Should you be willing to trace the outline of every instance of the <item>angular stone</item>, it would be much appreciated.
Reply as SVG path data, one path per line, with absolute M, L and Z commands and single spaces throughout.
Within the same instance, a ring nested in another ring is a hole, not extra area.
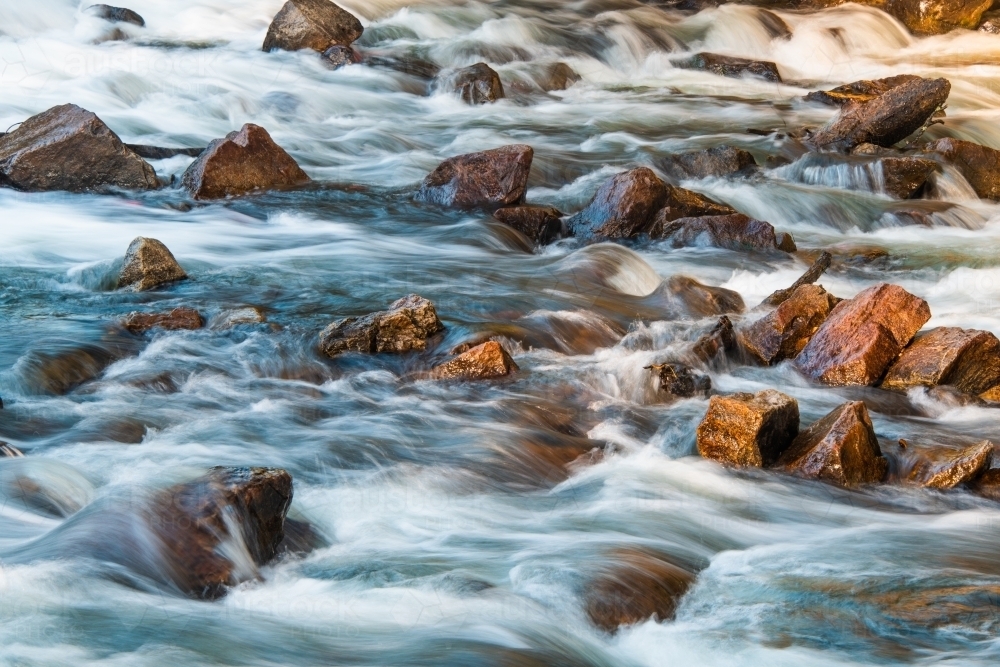
M 504 88 L 497 72 L 484 63 L 478 63 L 471 66 L 460 69 L 450 77 L 449 82 L 450 87 L 457 92 L 466 103 L 476 105 L 495 102 L 505 97 Z
M 587 206 L 567 222 L 575 236 L 620 239 L 634 238 L 647 231 L 657 213 L 667 201 L 667 186 L 649 168 L 640 167 L 616 175 L 604 183 Z
M 634 624 L 652 617 L 661 622 L 673 619 L 679 601 L 695 579 L 695 574 L 687 569 L 673 563 L 666 556 L 636 549 L 622 549 L 612 555 L 613 565 L 590 581 L 586 588 L 586 607 L 587 613 L 594 625 L 612 634 L 621 626 Z
M 974 30 L 978 27 L 983 13 L 991 7 L 993 0 L 886 0 L 885 11 L 899 19 L 916 35 L 942 34 L 958 29 Z
M 882 283 L 864 290 L 853 299 L 842 301 L 837 305 L 797 358 L 795 363 L 803 373 L 826 384 L 839 385 L 873 385 L 878 382 L 890 364 L 930 317 L 930 309 L 925 301 L 908 293 L 899 286 Z
M 681 218 L 666 224 L 662 229 L 662 235 L 654 238 L 666 240 L 673 248 L 688 247 L 717 247 L 737 251 L 760 250 L 778 250 L 778 243 L 773 226 L 769 223 L 751 218 L 742 214 L 737 213 L 729 215 Z
M 436 379 L 455 379 L 468 380 L 493 379 L 507 376 L 518 370 L 518 366 L 500 344 L 495 341 L 487 341 L 464 352 L 455 358 L 431 370 L 431 376 Z
M 262 50 L 267 52 L 279 49 L 290 51 L 309 49 L 322 53 L 334 45 L 348 46 L 361 37 L 364 29 L 359 20 L 351 14 L 329 0 L 289 0 L 274 17 L 266 35 Z
M 949 80 L 939 79 L 919 79 L 903 83 L 866 102 L 847 105 L 831 123 L 811 136 L 809 141 L 819 147 L 842 150 L 848 150 L 862 143 L 869 143 L 885 147 L 891 146 L 905 139 L 921 128 L 947 99 L 951 88 Z
M 137 237 L 131 243 L 126 253 L 123 266 L 118 279 L 118 289 L 127 288 L 137 291 L 144 291 L 165 283 L 186 279 L 187 275 L 164 244 L 156 239 Z
M 671 397 L 684 398 L 695 396 L 707 396 L 711 389 L 711 380 L 708 375 L 695 370 L 685 364 L 678 362 L 669 362 L 661 364 L 654 364 L 645 368 L 657 375 L 659 380 L 659 392 L 666 394 Z
M 778 465 L 797 476 L 831 482 L 844 486 L 852 486 L 879 482 L 884 478 L 889 465 L 882 455 L 867 409 L 862 401 L 842 404 L 801 433 L 779 459 Z
M 494 218 L 519 231 L 538 245 L 546 245 L 559 238 L 562 232 L 562 214 L 558 209 L 548 206 L 540 206 L 523 205 L 499 208 L 493 214 Z
M 217 199 L 241 195 L 260 190 L 291 188 L 308 183 L 310 179 L 290 155 L 276 144 L 264 128 L 251 124 L 245 124 L 240 131 L 228 134 L 225 138 L 214 140 L 187 169 L 182 176 L 182 184 L 195 199 Z
M 148 313 L 132 312 L 122 322 L 123 327 L 132 333 L 137 334 L 144 333 L 154 328 L 161 328 L 167 330 L 194 330 L 202 328 L 204 321 L 200 314 L 195 309 L 184 307 L 178 307 L 168 313 Z
M 882 178 L 882 186 L 886 194 L 898 199 L 909 199 L 918 193 L 932 173 L 938 169 L 938 164 L 932 160 L 913 157 L 882 157 L 873 163 L 873 167 Z
M 676 180 L 709 178 L 751 174 L 757 170 L 757 165 L 752 153 L 736 147 L 724 145 L 713 148 L 666 156 L 660 163 L 661 170 L 669 177 Z
M 993 456 L 993 443 L 984 441 L 956 452 L 943 453 L 939 451 L 928 457 L 921 459 L 910 472 L 909 479 L 925 487 L 943 490 L 950 489 L 973 481 L 990 468 Z
M 905 83 L 920 79 L 917 75 L 905 75 L 905 74 L 876 80 L 862 80 L 840 86 L 827 91 L 814 91 L 805 96 L 806 101 L 813 101 L 831 105 L 843 106 L 851 102 L 866 102 L 877 97 L 891 89 Z
M 74 192 L 101 191 L 113 188 L 147 190 L 160 187 L 152 167 L 122 143 L 119 137 L 93 113 L 71 104 L 54 107 L 23 122 L 14 131 L 0 136 L 0 184 L 26 191 L 49 191 L 60 190 Z
M 823 251 L 804 274 L 797 279 L 790 288 L 777 290 L 764 300 L 761 305 L 766 306 L 778 306 L 786 300 L 801 286 L 815 283 L 829 267 L 832 260 L 832 256 L 829 252 Z M 831 296 L 831 300 L 835 298 Z
M 132 24 L 141 27 L 145 27 L 145 22 L 142 16 L 130 9 L 112 6 L 105 4 L 96 4 L 88 7 L 85 11 L 87 13 L 110 22 L 122 22 Z
M 427 338 L 444 329 L 431 302 L 412 294 L 393 303 L 388 310 L 374 313 L 359 318 L 355 317 L 347 318 L 330 325 L 320 335 L 320 350 L 330 358 L 344 352 L 353 351 L 365 353 L 400 353 L 425 349 Z
M 904 391 L 915 386 L 951 385 L 964 393 L 977 395 L 996 385 L 1000 385 L 1000 340 L 990 332 L 952 327 L 939 327 L 928 332 L 918 338 L 904 350 L 889 370 L 881 385 L 885 389 Z
M 711 396 L 707 413 L 697 429 L 696 439 L 700 455 L 729 465 L 760 467 L 772 464 L 792 442 L 798 433 L 799 425 L 799 412 L 797 400 L 774 390 L 768 389 L 753 394 L 739 393 L 727 396 Z
M 452 157 L 440 164 L 424 181 L 416 197 L 420 200 L 450 207 L 465 208 L 485 207 L 492 208 L 515 205 L 523 202 L 533 156 L 533 149 L 528 145 L 516 144 L 480 152 Z
M 930 144 L 926 150 L 941 154 L 944 159 L 956 167 L 981 198 L 999 200 L 1000 196 L 1000 151 L 971 142 L 948 138 L 942 138 Z
M 822 286 L 807 284 L 797 288 L 790 297 L 769 314 L 738 330 L 738 336 L 743 348 L 762 364 L 771 365 L 797 356 L 829 314 L 832 307 L 830 296 Z
M 740 78 L 746 75 L 764 79 L 773 82 L 782 82 L 781 76 L 774 62 L 760 61 L 703 52 L 683 60 L 674 61 L 673 65 L 678 68 L 705 70 L 717 75 L 734 78 Z
M 680 218 L 728 215 L 738 213 L 735 209 L 725 204 L 720 203 L 693 191 L 667 184 L 666 188 L 667 194 L 663 207 L 657 212 L 648 234 L 653 238 L 663 238 L 665 227 L 671 222 Z
M 186 593 L 198 597 L 212 599 L 222 596 L 226 588 L 254 577 L 256 568 L 267 564 L 276 556 L 283 537 L 284 519 L 292 498 L 292 478 L 285 470 L 265 468 L 215 468 L 207 475 L 194 481 L 166 489 L 153 499 L 150 521 L 172 566 L 171 575 L 178 587 Z M 240 558 L 241 542 L 249 559 L 249 564 Z

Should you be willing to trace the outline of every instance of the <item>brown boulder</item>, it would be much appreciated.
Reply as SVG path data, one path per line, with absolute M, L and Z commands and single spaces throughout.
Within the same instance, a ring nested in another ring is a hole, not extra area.
M 364 316 L 347 318 L 330 325 L 320 333 L 320 350 L 331 358 L 343 352 L 353 351 L 365 353 L 400 353 L 426 349 L 426 339 L 444 329 L 431 302 L 421 297 L 411 294 L 393 303 L 387 311 L 381 311 Z
M 156 496 L 151 511 L 150 521 L 170 562 L 172 579 L 181 590 L 193 596 L 214 599 L 224 594 L 226 588 L 254 576 L 247 566 L 261 567 L 274 558 L 282 541 L 285 516 L 292 498 L 292 478 L 285 470 L 265 468 L 215 468 L 207 475 L 194 481 L 167 489 Z M 251 563 L 240 562 L 241 544 Z M 232 533 L 234 528 L 239 529 L 239 536 Z
M 622 549 L 611 555 L 614 565 L 588 582 L 585 598 L 588 616 L 596 626 L 612 634 L 619 626 L 630 625 L 652 618 L 661 622 L 673 619 L 679 601 L 695 579 L 694 573 L 671 562 L 666 556 L 636 549 Z
M 604 183 L 587 206 L 567 221 L 571 230 L 576 236 L 619 239 L 634 238 L 647 231 L 655 215 L 667 201 L 667 187 L 650 168 L 640 167 L 616 175 Z
M 674 66 L 679 68 L 705 70 L 717 75 L 734 78 L 740 78 L 746 75 L 764 79 L 773 82 L 782 82 L 781 77 L 775 63 L 766 61 L 759 61 L 704 52 L 686 59 L 672 62 Z
M 799 425 L 799 412 L 797 400 L 774 390 L 768 389 L 753 394 L 745 393 L 711 397 L 706 415 L 697 428 L 697 445 L 700 455 L 729 465 L 760 467 L 772 464 L 792 442 L 798 433 Z
M 993 0 L 886 0 L 885 11 L 899 19 L 915 34 L 920 35 L 943 34 L 959 28 L 974 30 L 978 27 L 983 13 L 991 7 Z
M 941 154 L 945 160 L 954 165 L 973 188 L 979 197 L 989 199 L 1000 200 L 1000 151 L 971 142 L 948 138 L 942 138 L 930 144 L 926 150 Z
M 891 89 L 905 83 L 920 79 L 917 75 L 899 75 L 875 80 L 862 80 L 840 86 L 827 91 L 814 91 L 805 96 L 806 101 L 813 101 L 831 105 L 843 106 L 851 102 L 866 102 L 879 96 Z
M 363 34 L 363 27 L 357 18 L 329 0 L 289 0 L 273 18 L 261 49 L 266 52 L 278 49 L 293 51 L 307 48 L 322 53 L 334 45 L 349 46 Z
M 879 482 L 884 478 L 888 468 L 887 461 L 882 455 L 865 403 L 858 401 L 843 404 L 799 434 L 792 444 L 779 459 L 778 465 L 797 476 L 827 481 L 846 486 Z
M 1000 340 L 990 332 L 949 327 L 938 327 L 919 337 L 905 349 L 890 368 L 881 384 L 882 388 L 902 391 L 915 386 L 951 385 L 967 394 L 979 394 L 1000 383 Z
M 801 371 L 816 380 L 833 385 L 873 385 L 878 382 L 889 365 L 930 317 L 930 309 L 925 301 L 910 294 L 898 286 L 882 283 L 862 291 L 855 298 L 838 303 L 823 324 L 796 359 L 796 364 Z
M 909 480 L 925 487 L 943 490 L 950 489 L 974 481 L 991 466 L 993 455 L 993 444 L 987 440 L 958 451 L 943 452 L 939 450 L 919 460 L 909 474 Z
M 185 307 L 178 307 L 168 313 L 148 313 L 132 312 L 122 322 L 123 327 L 129 331 L 136 334 L 144 333 L 154 328 L 161 328 L 167 330 L 193 330 L 200 329 L 204 324 L 204 320 L 196 310 Z
M 558 62 L 546 67 L 541 85 L 544 91 L 565 90 L 575 83 L 581 80 L 580 75 L 573 70 L 570 66 L 562 62 Z
M 881 177 L 881 189 L 890 196 L 899 199 L 908 199 L 917 195 L 928 179 L 938 168 L 938 164 L 932 160 L 913 157 L 883 157 L 873 162 L 871 166 L 875 174 Z
M 246 194 L 254 191 L 287 188 L 303 185 L 311 180 L 290 155 L 276 144 L 264 128 L 251 124 L 245 124 L 240 131 L 228 134 L 225 138 L 212 141 L 183 174 L 182 183 L 195 199 L 216 199 Z
M 101 191 L 113 188 L 148 190 L 160 187 L 155 172 L 151 166 L 124 145 L 118 136 L 94 114 L 71 103 L 54 107 L 23 122 L 14 131 L 0 136 L 0 184 L 26 191 L 46 191 L 61 190 L 73 192 Z
M 669 362 L 661 364 L 654 364 L 645 368 L 652 371 L 659 379 L 658 391 L 671 397 L 682 398 L 697 396 L 707 396 L 711 389 L 711 380 L 708 375 L 695 370 L 685 364 L 678 362 Z
M 145 22 L 143 17 L 134 11 L 127 8 L 116 7 L 105 4 L 96 4 L 88 7 L 85 11 L 89 14 L 110 22 L 122 22 L 131 24 L 140 27 L 145 27 Z
M 976 480 L 970 484 L 970 488 L 974 493 L 995 501 L 1000 501 L 1000 468 L 991 468 L 982 472 Z
M 666 184 L 667 196 L 662 208 L 658 211 L 649 230 L 650 236 L 654 238 L 662 238 L 667 224 L 681 218 L 728 215 L 738 213 L 735 209 L 725 204 L 720 203 L 693 191 Z
M 445 206 L 462 208 L 511 206 L 523 202 L 533 156 L 533 149 L 528 145 L 516 144 L 480 152 L 452 157 L 440 164 L 424 181 L 416 197 L 420 200 Z
M 714 148 L 666 156 L 660 163 L 661 170 L 669 177 L 676 180 L 709 178 L 751 174 L 758 168 L 752 153 L 736 147 L 723 145 Z
M 118 289 L 129 288 L 135 291 L 144 291 L 165 283 L 186 279 L 187 275 L 164 244 L 155 239 L 139 237 L 130 242 L 118 280 Z
M 831 123 L 811 136 L 810 141 L 818 147 L 842 150 L 848 150 L 862 143 L 869 143 L 885 147 L 891 146 L 905 139 L 922 127 L 947 100 L 952 85 L 945 79 L 918 79 L 903 83 L 866 102 L 848 104 Z
M 518 370 L 518 366 L 500 344 L 495 341 L 487 341 L 464 352 L 450 361 L 438 366 L 431 371 L 431 376 L 436 379 L 459 379 L 466 380 L 493 379 L 507 376 Z
M 762 364 L 771 365 L 797 356 L 829 314 L 832 307 L 830 296 L 822 286 L 807 284 L 799 287 L 772 312 L 750 324 L 739 329 L 738 336 L 743 348 Z
M 662 235 L 653 238 L 662 239 L 670 243 L 673 248 L 688 247 L 716 247 L 738 251 L 755 250 L 778 250 L 778 243 L 773 226 L 769 223 L 751 218 L 739 213 L 729 215 L 681 218 L 668 223 L 659 231 Z
M 519 231 L 535 243 L 539 245 L 546 245 L 559 238 L 562 232 L 562 214 L 559 210 L 549 206 L 522 205 L 499 208 L 493 214 L 494 218 Z
M 504 88 L 497 72 L 484 63 L 478 63 L 458 70 L 448 79 L 448 85 L 457 92 L 466 103 L 475 105 L 495 102 L 505 97 Z

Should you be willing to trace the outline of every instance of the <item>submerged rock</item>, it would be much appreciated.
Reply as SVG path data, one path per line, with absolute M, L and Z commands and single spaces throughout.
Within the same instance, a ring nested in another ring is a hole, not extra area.
M 431 302 L 421 297 L 411 294 L 395 302 L 386 310 L 359 317 L 347 318 L 330 325 L 320 335 L 320 349 L 326 355 L 332 357 L 344 352 L 352 351 L 372 354 L 377 353 L 398 353 L 425 350 L 427 338 L 444 329 Z
M 778 250 L 779 244 L 773 227 L 770 223 L 750 218 L 742 214 L 737 213 L 729 215 L 681 218 L 666 224 L 655 238 L 667 241 L 675 248 L 686 247 L 715 247 L 738 251 L 755 250 Z M 783 242 L 787 245 L 794 249 L 794 244 L 789 238 Z
M 457 379 L 468 380 L 493 379 L 507 376 L 520 369 L 503 347 L 497 341 L 487 341 L 460 354 L 455 358 L 434 368 L 431 372 L 431 376 L 436 379 Z
M 669 303 L 682 313 L 695 318 L 732 313 L 742 313 L 745 309 L 745 304 L 738 292 L 720 287 L 706 285 L 689 276 L 674 275 L 661 284 L 653 294 L 657 296 L 667 297 Z
M 682 398 L 687 398 L 695 396 L 707 396 L 711 389 L 711 378 L 706 374 L 695 370 L 685 364 L 678 362 L 669 362 L 645 367 L 658 377 L 659 383 L 658 389 L 660 393 L 664 393 L 671 397 Z
M 661 160 L 660 167 L 667 176 L 676 180 L 709 178 L 751 174 L 757 170 L 757 165 L 752 153 L 736 147 L 724 145 L 713 148 L 667 156 Z
M 928 151 L 940 154 L 948 162 L 955 166 L 976 192 L 979 198 L 1000 200 L 1000 151 L 971 142 L 948 138 L 943 138 L 932 143 L 927 147 Z
M 904 350 L 889 369 L 881 385 L 884 389 L 903 390 L 916 386 L 933 387 L 939 385 L 950 385 L 964 393 L 976 395 L 1000 384 L 1000 340 L 988 331 L 963 329 L 954 327 L 939 327 L 928 332 L 918 338 Z
M 662 207 L 657 213 L 649 230 L 649 235 L 653 238 L 662 238 L 667 224 L 681 218 L 730 215 L 738 212 L 731 207 L 715 201 L 699 193 L 672 185 L 666 184 L 666 198 Z
M 550 65 L 546 68 L 543 79 L 540 83 L 542 89 L 546 91 L 565 90 L 577 82 L 581 80 L 581 76 L 565 63 L 561 62 L 557 62 Z
M 798 433 L 799 425 L 799 412 L 797 400 L 774 390 L 768 389 L 755 394 L 739 393 L 727 396 L 711 396 L 707 413 L 697 428 L 697 447 L 700 455 L 729 465 L 760 467 L 772 464 L 792 442 Z
M 260 190 L 291 188 L 308 183 L 310 179 L 290 155 L 276 144 L 264 128 L 248 123 L 243 126 L 240 131 L 229 133 L 225 138 L 214 140 L 187 169 L 182 176 L 182 183 L 195 199 L 216 199 L 241 195 Z
M 882 454 L 866 407 L 861 401 L 842 404 L 801 433 L 779 459 L 778 465 L 796 476 L 826 481 L 845 486 L 876 483 L 882 481 L 888 469 L 888 463 Z
M 989 469 L 993 458 L 993 444 L 987 440 L 958 451 L 935 452 L 931 455 L 920 459 L 910 472 L 909 480 L 925 487 L 943 490 L 949 489 L 972 482 Z
M 118 290 L 127 287 L 137 291 L 144 291 L 165 283 L 186 279 L 187 275 L 164 244 L 156 239 L 137 237 L 131 243 L 126 253 L 124 263 L 118 278 Z
M 616 175 L 604 183 L 587 206 L 567 221 L 571 231 L 578 236 L 593 238 L 623 239 L 634 238 L 647 231 L 657 213 L 667 201 L 667 186 L 648 167 L 640 167 Z
M 805 96 L 806 100 L 832 105 L 843 106 L 851 102 L 866 102 L 879 96 L 891 89 L 902 84 L 921 79 L 915 75 L 898 75 L 891 77 L 874 80 L 862 80 L 840 86 L 827 91 L 814 91 Z
M 619 626 L 634 624 L 652 618 L 661 622 L 673 619 L 679 601 L 695 579 L 694 573 L 673 563 L 665 556 L 635 549 L 615 551 L 611 558 L 613 565 L 589 582 L 586 588 L 586 605 L 587 613 L 594 625 L 608 632 L 615 632 Z
M 796 359 L 796 364 L 801 371 L 816 380 L 833 385 L 873 385 L 879 381 L 886 369 L 930 317 L 930 309 L 925 301 L 907 292 L 899 286 L 882 283 L 862 291 L 855 298 L 838 303 L 829 316 Z
M 0 136 L 0 184 L 27 191 L 46 191 L 61 190 L 73 192 L 99 191 L 115 188 L 135 190 L 148 190 L 160 187 L 155 172 L 151 166 L 124 145 L 118 136 L 94 114 L 71 103 L 54 107 L 25 121 L 13 131 Z
M 165 490 L 154 499 L 150 521 L 171 564 L 174 582 L 183 592 L 197 597 L 213 599 L 221 596 L 227 587 L 256 577 L 256 568 L 267 564 L 276 556 L 284 535 L 284 520 L 292 498 L 292 478 L 285 470 L 266 468 L 216 468 L 200 479 Z M 249 564 L 241 558 L 241 551 L 249 555 Z
M 546 245 L 558 239 L 562 232 L 562 214 L 558 209 L 548 206 L 540 206 L 523 205 L 500 208 L 493 213 L 494 218 L 519 231 L 538 245 Z
M 831 297 L 822 286 L 807 284 L 799 287 L 771 313 L 740 329 L 738 335 L 742 347 L 759 362 L 765 365 L 771 365 L 797 356 L 829 314 L 832 307 Z
M 211 320 L 210 327 L 214 329 L 228 329 L 238 325 L 258 324 L 266 322 L 267 319 L 263 309 L 255 306 L 246 306 L 221 312 Z
M 467 103 L 475 105 L 495 102 L 505 97 L 504 88 L 497 72 L 484 63 L 478 63 L 471 66 L 460 69 L 449 78 L 448 85 L 459 94 L 462 99 Z
M 144 333 L 154 328 L 161 328 L 167 330 L 194 330 L 202 328 L 204 321 L 200 314 L 195 309 L 184 307 L 178 307 L 168 313 L 146 313 L 132 312 L 123 320 L 122 324 L 125 329 L 136 334 Z
M 111 22 L 122 22 L 131 24 L 140 27 L 145 27 L 145 21 L 142 16 L 131 9 L 111 6 L 106 4 L 96 4 L 88 7 L 85 11 L 89 14 Z
M 322 53 L 334 45 L 348 46 L 362 36 L 364 30 L 359 20 L 350 13 L 328 0 L 289 0 L 274 17 L 270 25 L 262 47 L 263 51 L 267 52 L 279 49 L 293 51 L 307 48 Z
M 943 34 L 959 28 L 974 30 L 978 27 L 982 16 L 993 4 L 993 0 L 886 0 L 884 7 L 885 11 L 899 19 L 916 35 Z
M 678 68 L 703 70 L 726 77 L 739 78 L 747 75 L 775 82 L 782 82 L 781 77 L 775 63 L 766 61 L 759 61 L 704 52 L 683 60 L 674 61 L 673 65 Z
M 480 152 L 452 157 L 441 163 L 424 181 L 416 197 L 420 200 L 450 207 L 465 208 L 485 207 L 494 208 L 520 204 L 524 198 L 534 150 L 528 145 L 516 144 Z

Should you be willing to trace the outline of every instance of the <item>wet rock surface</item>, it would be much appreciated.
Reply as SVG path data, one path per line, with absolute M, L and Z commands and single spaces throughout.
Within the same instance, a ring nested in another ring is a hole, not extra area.
M 702 336 L 693 344 L 691 351 L 694 356 L 705 364 L 709 364 L 721 357 L 723 358 L 737 349 L 737 337 L 732 322 L 727 316 L 723 316 L 711 330 Z
M 668 279 L 654 292 L 654 296 L 661 296 L 678 311 L 690 317 L 698 318 L 733 313 L 742 313 L 745 309 L 745 304 L 738 292 L 721 287 L 706 285 L 688 276 L 674 275 Z
M 498 208 L 523 203 L 534 152 L 530 146 L 515 144 L 476 153 L 457 156 L 444 161 L 424 180 L 417 196 L 419 200 L 450 207 L 465 208 L 485 207 Z
M 477 105 L 495 102 L 505 97 L 504 88 L 497 72 L 484 63 L 478 63 L 458 70 L 447 79 L 447 85 L 458 94 L 468 104 Z
M 708 375 L 679 362 L 666 362 L 659 364 L 654 364 L 647 367 L 658 378 L 658 392 L 671 398 L 687 398 L 695 396 L 707 396 L 711 390 L 711 380 Z
M 450 379 L 471 380 L 492 379 L 505 377 L 518 370 L 518 366 L 502 346 L 497 341 L 487 341 L 464 352 L 455 358 L 431 370 L 431 376 L 436 379 Z
M 543 90 L 550 91 L 560 91 L 565 90 L 581 79 L 580 75 L 565 63 L 558 62 L 550 65 L 546 68 L 544 80 L 541 83 Z
M 346 318 L 328 326 L 320 335 L 320 350 L 330 358 L 348 351 L 372 354 L 377 353 L 400 353 L 425 350 L 429 337 L 444 329 L 431 302 L 416 295 L 410 295 L 396 301 L 386 310 L 359 317 Z
M 739 78 L 745 76 L 754 77 L 777 83 L 782 81 L 780 74 L 774 62 L 760 61 L 711 53 L 703 52 L 686 59 L 674 61 L 673 65 L 678 68 L 703 70 L 722 76 L 733 78 Z
M 131 242 L 125 256 L 124 263 L 120 272 L 117 285 L 119 289 L 127 288 L 137 291 L 144 291 L 160 285 L 185 279 L 187 275 L 164 244 L 156 239 L 138 237 Z
M 980 198 L 1000 200 L 1000 151 L 971 142 L 948 138 L 943 138 L 929 144 L 926 150 L 939 154 L 948 162 L 955 166 L 976 192 Z
M 773 311 L 748 325 L 739 328 L 738 336 L 743 349 L 764 365 L 771 365 L 797 356 L 829 314 L 833 306 L 830 296 L 822 286 L 807 284 L 799 287 Z
M 122 22 L 131 24 L 140 27 L 145 27 L 145 21 L 142 16 L 130 9 L 126 8 L 112 6 L 105 4 L 96 4 L 88 7 L 85 11 L 89 14 L 111 22 Z
M 897 199 L 908 199 L 918 195 L 932 173 L 938 170 L 939 165 L 932 160 L 913 157 L 882 157 L 874 163 L 882 178 L 885 193 Z
M 697 449 L 702 456 L 730 465 L 760 467 L 772 464 L 792 442 L 799 430 L 799 409 L 796 399 L 771 389 L 754 394 L 744 393 L 711 397 L 707 413 L 697 429 Z
M 289 0 L 275 16 L 270 25 L 262 47 L 262 51 L 285 50 L 290 51 L 309 49 L 322 53 L 334 45 L 348 46 L 361 37 L 364 29 L 359 20 L 350 13 L 328 0 Z
M 334 45 L 322 52 L 322 58 L 324 65 L 335 70 L 348 65 L 363 63 L 363 56 L 350 46 Z
M 666 189 L 666 198 L 662 206 L 655 216 L 652 224 L 649 228 L 649 235 L 653 238 L 660 238 L 664 236 L 666 226 L 672 221 L 682 218 L 731 215 L 737 213 L 735 209 L 725 204 L 713 200 L 699 193 L 693 191 L 667 184 Z
M 757 164 L 752 154 L 745 150 L 732 146 L 724 145 L 709 149 L 666 156 L 660 163 L 661 170 L 669 177 L 678 181 L 686 179 L 700 179 L 712 177 L 743 176 L 754 173 L 757 169 Z
M 148 313 L 132 312 L 123 320 L 122 325 L 126 330 L 136 334 L 144 333 L 155 328 L 167 330 L 195 330 L 204 327 L 204 321 L 200 314 L 194 309 L 185 307 L 178 307 L 167 313 Z
M 917 386 L 933 387 L 939 385 L 949 385 L 964 393 L 976 395 L 1000 384 L 1000 340 L 990 332 L 952 327 L 939 327 L 920 336 L 907 347 L 889 369 L 881 385 L 884 389 L 903 390 Z
M 648 167 L 640 167 L 616 175 L 602 185 L 586 208 L 569 219 L 568 226 L 575 235 L 586 238 L 628 239 L 637 237 L 648 229 L 657 213 L 667 201 L 668 192 L 665 183 Z
M 653 238 L 664 240 L 674 248 L 687 247 L 716 247 L 737 251 L 760 250 L 779 250 L 779 244 L 773 226 L 769 223 L 751 218 L 742 214 L 737 213 L 732 215 L 681 218 L 665 224 Z M 783 240 L 787 247 L 791 240 Z M 795 249 L 792 241 L 791 249 Z
M 987 440 L 957 451 L 934 451 L 922 457 L 912 469 L 909 475 L 909 480 L 925 487 L 941 490 L 951 489 L 974 481 L 990 468 L 993 458 L 993 444 Z
M 806 100 L 832 105 L 843 106 L 851 102 L 867 102 L 902 84 L 921 79 L 914 75 L 898 75 L 886 78 L 873 80 L 862 80 L 839 86 L 827 91 L 815 91 L 805 96 Z
M 245 325 L 260 324 L 266 322 L 267 318 L 263 309 L 255 306 L 247 306 L 224 311 L 215 316 L 209 324 L 210 328 L 225 330 L 236 326 Z
M 778 306 L 786 300 L 801 286 L 815 283 L 831 265 L 832 259 L 831 253 L 823 251 L 804 273 L 788 288 L 777 290 L 766 298 L 762 303 L 763 306 Z
M 974 30 L 978 27 L 983 13 L 993 5 L 992 0 L 885 0 L 885 11 L 901 20 L 914 34 L 921 35 L 943 34 L 956 29 Z
M 558 209 L 548 206 L 540 206 L 522 205 L 499 208 L 493 213 L 493 217 L 498 220 L 522 233 L 537 245 L 546 245 L 558 239 L 562 233 L 562 214 Z

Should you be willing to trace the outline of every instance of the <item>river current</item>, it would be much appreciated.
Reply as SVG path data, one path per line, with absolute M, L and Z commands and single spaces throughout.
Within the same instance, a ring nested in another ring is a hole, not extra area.
M 693 437 L 707 400 L 662 401 L 647 369 L 713 321 L 678 319 L 658 308 L 655 290 L 675 274 L 737 291 L 749 307 L 795 280 L 822 249 L 836 256 L 821 284 L 842 299 L 885 280 L 928 300 L 934 325 L 1000 330 L 1000 211 L 947 169 L 920 201 L 893 201 L 857 172 L 801 159 L 748 180 L 704 179 L 683 184 L 793 234 L 801 252 L 784 256 L 659 245 L 584 245 L 570 238 L 533 253 L 523 238 L 484 214 L 444 210 L 412 201 L 411 191 L 444 157 L 522 142 L 535 150 L 527 200 L 575 213 L 612 174 L 675 152 L 729 144 L 766 156 L 798 157 L 790 140 L 745 131 L 821 126 L 837 109 L 801 101 L 808 91 L 908 72 L 952 81 L 946 121 L 927 130 L 1000 148 L 1000 36 L 967 31 L 916 39 L 885 13 L 854 5 L 810 13 L 775 11 L 791 34 L 758 7 L 729 5 L 694 14 L 626 0 L 342 1 L 365 25 L 361 48 L 418 54 L 448 68 L 488 61 L 511 93 L 505 101 L 474 107 L 399 72 L 359 65 L 330 71 L 313 52 L 262 52 L 259 45 L 282 0 L 129 0 L 147 23 L 126 41 L 100 41 L 108 25 L 84 14 L 77 0 L 0 0 L 0 131 L 57 104 L 72 102 L 98 114 L 127 143 L 199 148 L 250 121 L 266 128 L 319 186 L 194 207 L 177 187 L 131 197 L 0 191 L 0 435 L 27 456 L 0 460 L 0 664 L 9 665 L 755 665 L 995 665 L 1000 658 L 1000 506 L 964 491 L 939 493 L 896 484 L 851 491 L 765 472 L 734 472 L 697 456 Z M 304 556 L 282 558 L 217 602 L 194 600 L 139 581 L 130 567 L 140 546 L 119 540 L 139 498 L 220 464 L 285 467 L 296 481 L 290 516 L 311 522 L 327 544 Z M 481 331 L 504 329 L 521 373 L 498 383 L 444 383 L 418 379 L 428 360 L 410 355 L 323 360 L 316 351 L 316 334 L 333 320 L 378 310 L 410 292 L 431 299 L 447 328 L 443 351 Z M 786 363 L 772 368 L 724 367 L 711 372 L 717 392 L 778 389 L 797 398 L 806 424 L 847 400 L 866 399 L 884 449 L 901 438 L 930 443 L 1000 438 L 996 410 L 940 404 L 919 390 L 906 395 L 813 385 Z M 590 625 L 585 609 L 588 581 L 623 549 L 637 548 L 668 554 L 698 573 L 671 622 L 647 621 L 610 635 Z M 184 304 L 211 319 L 242 305 L 264 308 L 267 324 L 159 333 L 127 350 L 109 328 L 130 310 L 167 310 Z M 193 279 L 150 293 L 112 291 L 124 251 L 137 235 L 163 240 Z M 80 348 L 114 351 L 116 360 L 95 379 L 65 394 L 47 391 L 38 370 L 51 355 Z M 701 50 L 776 62 L 786 84 L 728 78 L 672 66 L 671 58 Z M 583 78 L 566 90 L 544 93 L 530 84 L 538 66 L 565 61 Z M 192 157 L 151 161 L 162 178 L 180 177 Z

